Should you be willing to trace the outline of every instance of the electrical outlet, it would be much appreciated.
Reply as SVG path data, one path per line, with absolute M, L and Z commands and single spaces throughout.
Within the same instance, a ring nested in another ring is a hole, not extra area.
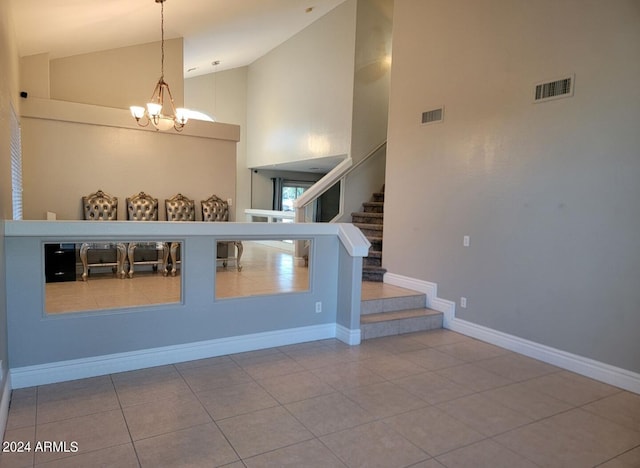
M 460 307 L 463 308 L 467 308 L 467 298 L 465 297 L 461 297 L 460 300 Z
M 315 312 L 317 313 L 321 313 L 322 311 L 322 302 L 319 301 L 315 303 Z
M 463 238 L 463 246 L 465 247 L 469 247 L 470 243 L 470 236 L 466 235 Z

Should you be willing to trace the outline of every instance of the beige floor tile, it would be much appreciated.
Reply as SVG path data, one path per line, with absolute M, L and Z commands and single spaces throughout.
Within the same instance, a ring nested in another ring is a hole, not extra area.
M 498 357 L 505 354 L 510 353 L 508 350 L 486 343 L 476 340 L 467 340 L 458 342 L 450 344 L 442 345 L 435 348 L 439 351 L 450 355 L 454 357 L 467 362 L 471 362 Z
M 235 416 L 252 412 L 258 410 L 278 406 L 278 402 L 265 390 L 261 386 L 254 382 L 250 382 L 232 386 L 228 386 L 207 390 L 197 393 L 197 397 L 215 421 Z
M 408 360 L 428 370 L 435 370 L 465 364 L 465 362 L 448 354 L 444 353 L 432 348 L 430 348 L 399 354 L 398 356 Z
M 306 370 L 303 366 L 288 356 L 284 355 L 284 357 L 280 357 L 276 359 L 270 359 L 257 363 L 247 364 L 243 364 L 242 367 L 246 373 L 256 380 L 291 374 Z
M 125 444 L 130 442 L 129 432 L 121 411 L 115 410 L 39 425 L 36 429 L 36 441 L 64 441 L 68 443 L 77 442 L 80 454 L 106 448 Z M 40 452 L 35 454 L 36 464 L 70 456 L 70 453 L 50 453 Z
M 438 408 L 466 424 L 486 436 L 493 436 L 524 425 L 532 421 L 532 419 L 501 404 L 487 398 L 479 394 L 473 394 L 459 399 L 439 404 Z
M 404 377 L 411 375 L 423 373 L 426 369 L 408 360 L 401 357 L 401 355 L 392 355 L 378 358 L 367 359 L 359 362 L 361 365 L 366 368 L 388 380 Z
M 420 462 L 409 467 L 407 468 L 446 468 L 445 466 L 440 463 L 435 459 L 434 460 L 433 458 L 428 460 Z
M 313 369 L 323 367 L 330 365 L 338 365 L 354 359 L 350 354 L 340 350 L 323 347 L 295 352 L 290 352 L 289 356 L 306 369 Z
M 439 375 L 476 392 L 479 392 L 511 384 L 514 382 L 510 380 L 493 373 L 485 370 L 473 364 L 464 365 L 441 369 L 435 372 Z
M 324 382 L 310 371 L 296 373 L 259 380 L 260 385 L 282 404 L 292 403 L 293 402 L 310 398 L 317 396 L 334 392 L 334 388 Z
M 556 399 L 548 395 L 533 389 L 522 383 L 518 383 L 486 391 L 482 393 L 483 396 L 495 402 L 517 411 L 534 420 L 538 420 L 563 412 L 573 407 L 567 403 Z
M 173 468 L 182 466 L 206 468 L 225 465 L 237 461 L 238 457 L 219 429 L 213 424 L 205 424 L 135 442 L 136 449 L 142 468 Z
M 210 423 L 212 419 L 194 395 L 190 395 L 174 400 L 160 400 L 122 408 L 133 441 L 171 432 L 199 425 Z
M 157 366 L 143 369 L 112 374 L 111 378 L 112 378 L 114 384 L 117 389 L 127 386 L 134 386 L 150 384 L 181 378 L 181 377 L 174 365 L 167 365 L 163 366 Z
M 529 387 L 575 406 L 580 406 L 616 393 L 622 391 L 615 387 L 566 371 L 551 374 L 529 380 L 524 383 Z
M 201 359 L 174 364 L 175 368 L 179 371 L 200 367 L 209 366 L 213 366 L 221 364 L 231 364 L 232 362 L 231 357 L 224 355 L 226 356 L 220 356 L 208 358 Z
M 593 466 L 602 463 L 623 452 L 640 445 L 640 433 L 625 428 L 617 424 L 580 409 L 575 409 L 506 433 L 496 437 L 496 441 L 541 466 L 556 467 L 572 467 Z
M 99 450 L 84 453 L 80 451 L 76 454 L 70 457 L 37 465 L 38 468 L 76 468 L 97 467 L 138 468 L 139 466 L 137 457 L 132 444 L 126 444 Z
M 640 395 L 624 391 L 604 398 L 582 407 L 585 410 L 610 420 L 635 431 L 640 432 Z
M 38 420 L 38 424 L 45 424 L 51 422 L 112 410 L 120 410 L 120 405 L 115 391 L 112 388 L 110 391 L 100 392 L 90 396 L 86 396 L 82 398 L 70 398 L 62 400 L 50 401 L 39 404 L 37 408 Z
M 170 399 L 178 399 L 185 395 L 190 394 L 191 390 L 185 381 L 181 378 L 168 378 L 165 380 L 155 380 L 148 382 L 142 382 L 138 381 L 134 384 L 121 385 L 117 383 L 117 393 L 121 406 L 124 407 L 161 400 Z
M 219 421 L 218 425 L 228 440 L 242 459 L 247 458 L 314 438 L 311 433 L 282 407 L 275 407 Z
M 343 390 L 343 394 L 377 418 L 383 418 L 403 413 L 409 411 L 424 407 L 428 405 L 425 401 L 390 382 L 381 382 L 383 383 L 374 384 L 367 386 Z
M 425 372 L 425 373 L 413 375 L 392 381 L 393 383 L 430 404 L 435 404 L 459 398 L 473 393 L 473 390 L 458 384 L 433 372 Z
M 364 367 L 358 362 L 347 362 L 337 365 L 333 365 L 312 370 L 311 372 L 315 375 L 322 381 L 336 389 L 339 390 L 382 382 L 385 380 L 383 377 Z
M 513 452 L 491 440 L 485 440 L 463 448 L 458 449 L 441 456 L 437 458 L 441 462 L 448 468 L 536 468 L 535 464 L 521 456 Z
M 561 369 L 546 363 L 515 353 L 511 353 L 489 359 L 476 362 L 478 366 L 514 381 L 522 381 L 560 371 Z
M 378 348 L 384 350 L 393 354 L 414 351 L 428 347 L 419 340 L 414 339 L 412 334 L 405 334 L 403 335 L 399 335 L 376 338 L 367 341 Z
M 429 456 L 382 422 L 377 421 L 326 436 L 321 438 L 322 442 L 326 445 L 349 467 L 385 468 L 404 467 L 429 458 Z
M 298 468 L 302 467 L 317 468 L 342 468 L 347 467 L 333 453 L 318 440 L 314 439 L 270 452 L 251 458 L 244 460 L 245 465 L 249 468 L 266 468 L 271 467 L 288 468 Z
M 599 466 L 599 468 L 636 468 L 640 467 L 640 447 L 636 448 L 622 454 Z
M 429 347 L 434 347 L 456 343 L 460 342 L 473 340 L 474 339 L 459 333 L 444 329 L 436 329 L 412 334 L 413 340 L 420 342 L 420 343 Z
M 34 386 L 31 394 L 12 392 L 8 417 L 5 430 L 11 430 L 26 427 L 31 427 L 36 425 L 36 414 L 37 404 L 35 388 Z
M 485 438 L 481 433 L 441 410 L 435 407 L 427 407 L 421 409 L 386 419 L 383 421 L 413 443 L 432 456 L 436 456 L 481 440 Z
M 292 414 L 308 428 L 311 432 L 317 436 L 323 435 L 353 427 L 372 421 L 374 417 L 358 405 L 340 393 L 334 393 L 309 399 L 286 405 L 287 410 Z
M 0 450 L 0 466 L 3 468 L 15 468 L 32 467 L 34 462 L 34 450 L 36 439 L 36 426 L 24 427 L 11 430 L 6 429 L 2 443 L 10 443 L 8 450 Z M 27 449 L 25 444 L 30 444 L 31 450 Z
M 217 365 L 205 366 L 181 370 L 182 375 L 189 386 L 195 392 L 200 392 L 211 389 L 219 388 L 247 383 L 251 381 L 251 377 L 240 367 L 234 363 L 222 363 Z
M 110 376 L 95 377 L 45 385 L 39 386 L 37 390 L 38 405 L 47 402 L 65 400 L 79 398 L 88 398 L 93 396 L 97 393 L 111 392 L 115 391 Z

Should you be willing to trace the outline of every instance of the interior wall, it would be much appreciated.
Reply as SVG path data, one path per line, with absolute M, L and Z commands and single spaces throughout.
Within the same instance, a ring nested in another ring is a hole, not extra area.
M 108 50 L 56 59 L 50 61 L 50 87 L 52 99 L 126 109 L 133 105 L 145 106 L 149 100 L 161 73 L 161 45 L 159 41 L 145 44 Z M 183 38 L 165 40 L 165 81 L 169 84 L 176 107 L 183 107 L 184 99 L 183 66 Z
M 217 121 L 238 125 L 241 129 L 240 140 L 237 145 L 236 172 L 236 192 L 233 197 L 235 209 L 230 210 L 232 218 L 240 221 L 244 220 L 244 210 L 251 207 L 251 174 L 247 164 L 246 148 L 247 94 L 247 82 L 248 66 L 185 79 L 184 83 L 185 101 L 185 107 L 203 112 L 212 117 Z
M 248 103 L 247 130 L 249 137 L 247 147 L 247 165 L 253 168 L 280 163 L 347 154 L 350 152 L 355 41 L 356 0 L 348 0 L 343 3 L 293 37 L 250 65 L 248 73 Z
M 251 207 L 255 209 L 260 209 L 271 210 L 273 206 L 273 184 L 272 179 L 276 177 L 281 177 L 285 179 L 299 181 L 306 181 L 315 182 L 321 178 L 323 174 L 304 172 L 282 171 L 263 169 L 254 169 L 251 174 L 251 184 L 252 188 L 251 197 Z
M 393 57 L 386 183 L 384 266 L 393 273 L 437 283 L 439 297 L 456 301 L 466 296 L 468 308 L 456 307 L 456 316 L 474 323 L 635 372 L 640 372 L 640 313 L 640 250 L 636 247 L 640 230 L 640 134 L 637 127 L 640 120 L 640 7 L 636 0 L 539 0 L 455 2 L 444 0 L 395 0 Z M 575 95 L 569 98 L 533 104 L 534 84 L 560 78 L 575 72 Z M 421 126 L 421 112 L 445 105 L 444 122 Z M 470 247 L 463 247 L 464 235 L 470 235 Z M 434 40 L 424 41 L 426 30 Z
M 180 193 L 196 201 L 197 219 L 201 219 L 199 202 L 214 194 L 225 200 L 235 196 L 235 141 L 204 138 L 174 133 L 163 133 L 33 118 L 22 118 L 23 137 L 24 219 L 46 219 L 46 211 L 55 212 L 58 219 L 74 220 L 83 219 L 81 197 L 100 189 L 119 198 L 118 219 L 126 220 L 125 198 L 143 191 L 159 199 L 160 221 L 165 219 L 164 200 Z
M 387 134 L 392 43 L 393 11 L 393 0 L 359 0 L 357 9 L 356 49 L 354 68 L 353 124 L 351 142 L 351 156 L 355 163 L 362 160 L 375 148 L 386 140 Z M 381 190 L 385 180 L 385 150 L 383 149 L 347 177 L 345 189 L 343 213 L 339 221 L 351 223 L 351 213 L 362 211 L 362 203 L 370 200 L 373 193 Z
M 20 90 L 26 92 L 30 98 L 50 99 L 50 61 L 48 52 L 20 58 Z

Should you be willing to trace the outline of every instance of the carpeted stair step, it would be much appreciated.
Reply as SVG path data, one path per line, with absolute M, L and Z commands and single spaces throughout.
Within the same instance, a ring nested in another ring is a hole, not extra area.
M 356 223 L 354 222 L 353 224 L 360 229 L 365 236 L 369 239 L 373 238 L 377 238 L 382 239 L 383 229 L 383 224 L 378 224 Z
M 363 203 L 364 212 L 367 213 L 383 213 L 384 211 L 384 202 L 382 201 L 374 201 L 372 202 L 367 202 Z
M 354 224 L 358 223 L 367 224 L 383 224 L 383 219 L 384 215 L 383 213 L 363 212 L 356 212 L 352 213 L 351 212 L 352 220 Z
M 381 267 L 373 266 L 363 266 L 362 277 L 363 281 L 382 282 L 385 274 L 387 270 Z
M 360 327 L 362 340 L 386 336 L 396 335 L 413 332 L 442 328 L 443 318 L 443 314 L 434 310 L 426 308 L 420 308 L 416 309 L 408 309 L 404 310 L 361 315 Z
M 384 192 L 375 192 L 377 193 L 373 193 L 372 200 L 372 201 L 377 202 L 384 202 Z
M 371 266 L 382 267 L 382 252 L 378 250 L 373 250 L 369 249 L 368 256 L 363 258 L 363 266 Z

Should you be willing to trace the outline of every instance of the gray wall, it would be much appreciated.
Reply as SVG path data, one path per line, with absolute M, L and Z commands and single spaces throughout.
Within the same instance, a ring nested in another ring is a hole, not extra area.
M 438 296 L 458 302 L 456 316 L 465 320 L 632 371 L 640 373 L 640 313 L 640 250 L 637 243 L 640 230 L 640 86 L 640 6 L 636 0 L 539 0 L 452 2 L 448 0 L 395 0 L 394 37 L 386 188 L 384 266 L 394 273 L 439 284 Z M 533 104 L 534 83 L 559 78 L 568 73 L 575 73 L 575 97 Z M 421 126 L 422 112 L 444 104 L 444 123 Z M 459 308 L 460 296 L 468 297 L 468 309 Z M 470 247 L 463 248 L 463 235 L 470 235 Z

